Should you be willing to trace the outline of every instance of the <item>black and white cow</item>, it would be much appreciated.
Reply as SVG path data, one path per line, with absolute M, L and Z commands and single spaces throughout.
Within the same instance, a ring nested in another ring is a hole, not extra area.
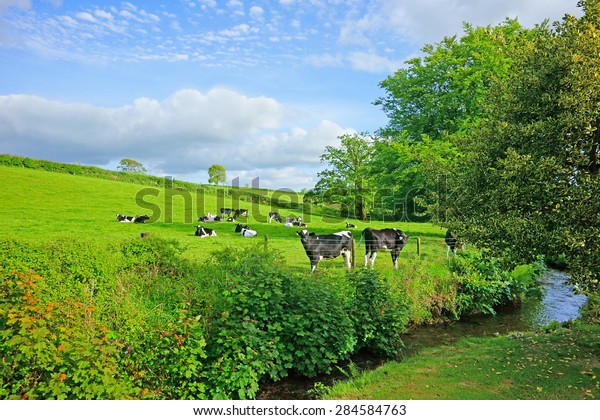
M 280 216 L 279 212 L 269 212 L 269 222 L 270 224 L 273 219 L 280 223 L 282 222 L 281 216 Z
M 347 229 L 353 228 L 356 228 L 357 226 L 355 224 L 349 223 L 347 221 L 346 226 Z
M 303 221 L 302 217 L 286 217 L 285 219 L 284 226 L 289 227 L 306 227 L 307 225 Z
M 229 217 L 232 213 L 236 214 L 235 213 L 234 209 L 230 208 L 221 208 L 220 210 L 221 218 L 224 219 L 225 219 L 225 215 L 227 215 Z
M 236 209 L 234 213 L 234 217 L 236 217 L 236 218 L 240 216 L 248 217 L 248 210 L 246 209 Z
M 447 256 L 448 258 L 451 251 L 453 255 L 456 255 L 456 250 L 462 250 L 463 246 L 462 243 L 450 229 L 448 229 L 445 236 L 445 242 L 447 246 Z
M 133 223 L 144 224 L 146 220 L 149 220 L 149 216 L 146 215 L 142 216 L 127 216 L 119 214 L 116 215 L 116 220 L 120 222 L 129 223 Z
M 203 216 L 198 219 L 199 222 L 209 222 L 221 220 L 217 216 L 210 213 L 210 212 L 205 216 Z
M 203 238 L 211 236 L 217 236 L 217 234 L 215 230 L 210 228 L 206 228 L 200 225 L 199 224 L 196 228 L 195 236 L 200 236 L 198 237 Z
M 314 272 L 319 262 L 325 258 L 335 258 L 342 255 L 345 260 L 347 268 L 350 268 L 351 254 L 353 237 L 351 232 L 347 231 L 343 231 L 331 234 L 317 234 L 313 232 L 309 232 L 305 229 L 296 233 L 300 238 L 311 264 L 311 271 Z
M 239 223 L 238 223 L 235 228 L 235 232 L 240 234 L 241 236 L 246 237 L 252 237 L 257 236 L 257 232 L 256 231 L 251 229 L 248 225 L 243 225 Z
M 365 257 L 365 266 L 368 266 L 369 260 L 372 268 L 373 266 L 378 252 L 382 250 L 391 252 L 392 261 L 395 269 L 398 269 L 398 257 L 400 252 L 406 244 L 409 238 L 403 231 L 393 228 L 387 228 L 380 230 L 372 228 L 367 228 L 363 230 L 362 235 L 364 237 L 366 250 Z

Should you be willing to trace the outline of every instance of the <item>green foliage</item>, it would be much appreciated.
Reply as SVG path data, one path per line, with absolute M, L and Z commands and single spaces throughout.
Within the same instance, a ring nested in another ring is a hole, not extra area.
M 208 170 L 209 177 L 208 182 L 212 184 L 219 185 L 219 183 L 225 184 L 226 180 L 226 172 L 225 168 L 221 165 L 213 164 Z
M 286 351 L 291 357 L 294 372 L 306 376 L 313 377 L 320 373 L 329 373 L 333 367 L 339 362 L 347 359 L 357 351 L 357 332 L 352 320 L 352 315 L 348 308 L 348 287 L 343 276 L 331 277 L 294 276 L 289 278 L 285 285 L 285 300 L 282 327 L 282 340 L 285 344 Z
M 348 273 L 349 283 L 354 287 L 354 292 L 350 311 L 358 339 L 357 350 L 365 349 L 375 354 L 390 356 L 396 356 L 402 345 L 400 333 L 405 330 L 408 321 L 406 304 L 400 296 L 394 296 L 390 285 L 382 280 L 381 276 L 374 270 L 365 268 Z
M 140 163 L 132 159 L 125 158 L 121 160 L 117 168 L 120 172 L 137 173 L 142 173 L 142 174 L 146 173 L 146 168 Z
M 509 19 L 494 27 L 474 27 L 466 23 L 463 36 L 459 39 L 455 36 L 446 38 L 441 42 L 434 45 L 425 45 L 422 50 L 425 56 L 407 60 L 407 65 L 379 84 L 386 92 L 386 96 L 379 98 L 374 104 L 380 105 L 389 118 L 388 126 L 381 131 L 384 137 L 394 137 L 405 133 L 410 141 L 419 141 L 424 134 L 435 140 L 441 137 L 458 133 L 467 129 L 481 117 L 483 107 L 492 79 L 501 78 L 508 74 L 512 61 L 511 53 L 518 48 L 527 32 L 516 20 Z
M 527 274 L 519 270 L 512 275 L 506 269 L 502 261 L 478 251 L 465 251 L 450 260 L 451 270 L 458 284 L 457 299 L 457 312 L 459 316 L 478 312 L 495 315 L 495 309 L 502 306 L 519 304 L 524 295 L 537 290 L 536 280 L 541 272 L 541 268 L 531 268 Z
M 78 301 L 68 300 L 46 303 L 41 299 L 43 278 L 33 273 L 13 273 L 3 268 L 0 272 L 2 279 L 0 301 L 0 352 L 3 356 L 0 362 L 0 376 L 1 380 L 0 397 L 12 399 L 118 399 L 135 397 L 139 392 L 130 379 L 119 367 L 119 347 L 107 337 L 108 329 L 95 320 L 93 307 Z
M 600 54 L 600 1 L 590 0 L 578 3 L 585 13 L 581 18 L 567 16 L 552 29 L 542 25 L 514 54 L 513 72 L 492 85 L 481 124 L 466 137 L 460 148 L 464 156 L 454 187 L 456 212 L 451 224 L 469 240 L 481 248 L 485 247 L 515 263 L 528 263 L 542 254 L 552 258 L 565 255 L 573 281 L 588 292 L 597 292 L 600 279 L 600 237 L 598 233 L 600 184 L 598 156 L 600 152 L 600 115 L 597 104 L 600 99 L 600 75 L 597 71 Z
M 340 203 L 342 210 L 342 215 L 353 216 L 361 220 L 366 220 L 366 215 L 372 205 L 372 198 L 370 193 L 367 172 L 373 152 L 370 136 L 365 133 L 351 135 L 345 134 L 339 137 L 341 144 L 339 148 L 327 146 L 324 153 L 321 157 L 321 162 L 328 163 L 328 168 L 318 174 L 319 180 L 314 188 L 321 196 L 321 200 L 327 203 Z

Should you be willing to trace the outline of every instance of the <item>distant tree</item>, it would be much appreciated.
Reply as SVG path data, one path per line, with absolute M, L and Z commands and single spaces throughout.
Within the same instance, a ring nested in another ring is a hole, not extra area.
M 140 163 L 132 159 L 122 159 L 117 169 L 122 172 L 141 173 L 146 173 L 146 170 L 144 166 Z
M 208 170 L 209 177 L 208 182 L 217 185 L 218 185 L 221 181 L 224 185 L 226 181 L 226 172 L 225 168 L 221 165 L 215 164 L 213 164 Z
M 339 137 L 341 141 L 341 147 L 326 146 L 325 152 L 321 157 L 321 162 L 326 162 L 329 167 L 318 174 L 319 180 L 315 188 L 318 191 L 322 192 L 324 200 L 330 202 L 340 202 L 343 211 L 362 220 L 366 220 L 366 214 L 371 204 L 371 200 L 367 177 L 366 178 L 369 163 L 372 157 L 373 149 L 371 136 L 362 132 L 361 134 L 345 134 Z

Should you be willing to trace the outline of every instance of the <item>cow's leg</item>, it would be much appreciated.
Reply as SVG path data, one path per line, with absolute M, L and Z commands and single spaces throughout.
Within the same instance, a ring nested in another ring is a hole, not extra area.
M 367 251 L 365 254 L 364 262 L 365 260 L 364 266 L 367 267 L 368 265 L 369 258 L 369 254 Z
M 446 253 L 447 259 L 449 257 L 450 247 L 451 246 L 447 246 L 447 255 Z
M 349 270 L 351 267 L 351 251 L 349 250 L 346 250 L 342 251 L 346 264 L 346 266 Z
M 394 268 L 394 269 L 398 269 L 398 260 L 399 252 L 393 251 L 391 255 Z
M 376 251 L 371 253 L 371 268 L 374 268 L 374 265 L 377 254 L 377 252 Z

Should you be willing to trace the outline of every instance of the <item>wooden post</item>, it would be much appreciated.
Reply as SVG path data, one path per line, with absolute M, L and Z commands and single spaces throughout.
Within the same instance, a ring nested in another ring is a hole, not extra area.
M 266 233 L 264 236 L 264 252 L 267 253 L 268 251 L 268 236 Z
M 420 258 L 421 252 L 420 253 L 421 246 L 421 242 L 420 237 L 418 237 L 416 238 L 417 242 L 417 254 Z
M 354 268 L 356 267 L 356 263 L 355 248 L 355 239 L 353 238 L 352 237 L 351 255 L 351 267 Z

